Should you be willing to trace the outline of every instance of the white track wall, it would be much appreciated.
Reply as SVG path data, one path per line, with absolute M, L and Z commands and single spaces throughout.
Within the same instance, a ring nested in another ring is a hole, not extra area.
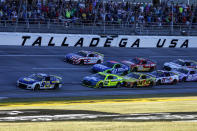
M 181 36 L 137 36 L 121 35 L 113 36 L 87 35 L 65 34 L 56 34 L 34 33 L 8 33 L 2 32 L 4 33 L 0 33 L 0 45 L 7 45 L 28 46 L 66 46 L 87 47 L 115 47 L 142 48 L 160 48 L 164 47 L 169 48 L 196 48 L 197 46 L 197 37 Z

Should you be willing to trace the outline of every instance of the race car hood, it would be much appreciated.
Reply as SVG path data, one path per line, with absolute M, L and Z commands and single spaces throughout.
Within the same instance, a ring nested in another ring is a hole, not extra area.
M 150 73 L 148 73 L 146 74 L 154 78 L 158 78 L 159 77 Z
M 102 64 L 95 64 L 92 68 L 92 70 L 99 72 L 102 72 L 108 69 L 110 69 L 110 68 Z
M 74 53 L 70 53 L 66 55 L 66 58 L 71 59 L 78 59 L 83 57 Z
M 187 75 L 178 71 L 174 70 L 173 72 L 175 73 L 179 76 L 187 76 Z
M 174 69 L 181 68 L 181 65 L 177 64 L 173 62 L 167 62 L 163 64 L 165 65 L 163 66 L 168 66 Z
M 18 81 L 21 83 L 28 84 L 32 84 L 36 82 L 39 82 L 34 79 L 27 77 L 21 77 L 21 79 L 20 77 Z
M 134 81 L 138 79 L 136 79 L 131 77 L 125 76 L 123 78 L 124 81 Z
M 85 80 L 93 82 L 100 82 L 98 81 L 103 80 L 93 76 L 86 76 L 86 78 L 85 76 L 83 80 Z
M 122 64 L 129 65 L 134 65 L 136 64 L 130 61 L 125 60 L 120 62 L 124 63 Z

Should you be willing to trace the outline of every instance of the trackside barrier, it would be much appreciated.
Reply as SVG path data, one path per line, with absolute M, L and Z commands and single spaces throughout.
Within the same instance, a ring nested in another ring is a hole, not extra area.
M 118 47 L 139 48 L 196 48 L 197 46 L 197 37 L 189 36 L 141 36 L 119 35 L 96 35 L 66 34 L 58 34 L 36 33 L 9 33 L 4 32 L 0 33 L 0 45 L 6 45 L 27 46 L 59 46 L 90 47 Z

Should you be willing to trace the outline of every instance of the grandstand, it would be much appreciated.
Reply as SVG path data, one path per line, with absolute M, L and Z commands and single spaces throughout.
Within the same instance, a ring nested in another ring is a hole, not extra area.
M 115 34 L 138 35 L 197 35 L 197 1 L 195 0 L 153 0 L 117 0 L 113 1 L 103 0 L 71 0 L 69 1 L 59 0 L 1 0 L 0 5 L 0 32 L 29 32 L 52 33 L 87 34 Z

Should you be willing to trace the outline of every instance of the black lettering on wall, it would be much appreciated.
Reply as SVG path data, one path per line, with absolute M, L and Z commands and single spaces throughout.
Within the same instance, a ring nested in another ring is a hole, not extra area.
M 48 45 L 49 46 L 55 46 L 55 43 L 52 43 L 54 37 L 51 37 L 49 42 Z
M 32 46 L 38 45 L 41 46 L 42 37 L 38 37 L 33 43 Z
M 62 42 L 61 46 L 66 46 L 66 47 L 70 45 L 65 43 L 67 39 L 67 38 L 66 36 Z
M 188 39 L 184 41 L 180 48 L 184 48 L 182 47 L 188 48 L 189 40 Z
M 24 46 L 26 41 L 26 40 L 31 38 L 31 36 L 22 36 L 23 41 L 21 45 Z
M 140 39 L 138 39 L 130 46 L 132 47 L 137 46 L 135 47 L 139 47 L 140 41 Z
M 123 38 L 123 40 L 122 38 L 119 44 L 119 47 L 126 47 L 127 43 L 128 38 L 127 40 L 127 38 Z
M 157 48 L 162 48 L 164 45 L 166 41 L 166 39 L 163 40 L 162 44 L 160 44 L 161 40 L 160 38 L 157 43 Z
M 100 40 L 99 38 L 92 38 L 91 42 L 90 43 L 89 47 L 96 47 L 98 44 Z
M 77 47 L 75 46 L 81 45 L 79 46 L 83 47 L 83 42 L 84 38 L 80 38 L 74 46 Z
M 177 44 L 178 40 L 179 39 L 172 39 L 170 44 L 169 47 L 171 48 L 175 48 Z
M 105 42 L 104 47 L 110 47 L 112 45 L 110 45 L 113 39 L 114 38 L 107 38 Z

